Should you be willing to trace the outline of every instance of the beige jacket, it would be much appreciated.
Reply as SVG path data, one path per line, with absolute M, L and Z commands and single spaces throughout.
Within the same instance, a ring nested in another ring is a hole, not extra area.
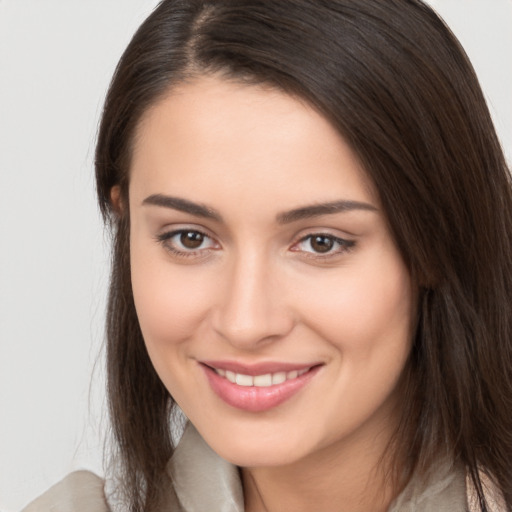
M 204 441 L 193 426 L 189 424 L 168 466 L 169 484 L 160 512 L 243 512 L 243 494 L 238 469 L 215 454 Z M 472 492 L 468 490 L 463 470 L 451 468 L 446 464 L 441 464 L 426 480 L 413 479 L 392 504 L 388 512 L 466 512 L 470 510 L 478 510 Z M 88 471 L 80 471 L 71 474 L 25 508 L 22 512 L 110 512 L 116 508 L 110 506 L 104 492 L 104 481 Z M 491 512 L 505 511 L 503 504 L 494 502 Z

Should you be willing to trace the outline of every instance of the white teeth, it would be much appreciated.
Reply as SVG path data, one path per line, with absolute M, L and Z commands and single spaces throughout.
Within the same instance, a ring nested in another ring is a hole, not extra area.
M 254 380 L 255 379 L 251 376 L 246 375 L 242 374 L 236 374 L 236 384 L 243 386 L 253 386 Z
M 242 386 L 248 387 L 252 386 L 257 387 L 268 387 L 274 385 L 281 384 L 288 380 L 292 380 L 297 378 L 306 373 L 311 368 L 305 368 L 301 370 L 295 370 L 287 372 L 279 372 L 253 376 L 246 375 L 223 369 L 215 369 L 215 372 L 222 377 L 226 378 L 230 382 Z
M 286 381 L 287 374 L 285 373 L 287 372 L 278 372 L 272 375 L 272 383 L 273 385 L 278 384 L 280 384 Z
M 267 387 L 272 385 L 272 375 L 270 374 L 265 374 L 263 375 L 255 376 L 254 379 L 254 386 L 261 387 Z

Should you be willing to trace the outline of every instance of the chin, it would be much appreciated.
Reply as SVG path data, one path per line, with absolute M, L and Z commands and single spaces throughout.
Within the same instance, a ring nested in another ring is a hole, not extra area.
M 232 464 L 242 467 L 263 467 L 280 466 L 290 464 L 306 456 L 309 450 L 305 439 L 298 435 L 291 437 L 287 435 L 279 435 L 278 429 L 274 427 L 269 434 L 265 436 L 265 429 L 259 429 L 259 433 L 256 431 L 250 432 L 241 428 L 229 429 L 229 436 L 224 432 L 217 434 L 209 432 L 201 432 L 200 425 L 198 429 L 209 446 L 220 456 Z
M 259 442 L 251 445 L 247 442 L 245 446 L 226 446 L 212 447 L 222 458 L 235 465 L 241 467 L 274 467 L 287 465 L 295 462 L 304 455 L 298 453 L 289 447 L 262 446 Z

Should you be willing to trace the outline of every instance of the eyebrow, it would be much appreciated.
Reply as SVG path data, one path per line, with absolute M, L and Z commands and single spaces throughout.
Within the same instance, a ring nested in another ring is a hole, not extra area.
M 339 213 L 357 210 L 370 211 L 377 211 L 377 208 L 371 204 L 358 201 L 344 200 L 322 203 L 317 203 L 280 213 L 276 217 L 278 224 L 286 224 L 295 222 L 301 220 L 319 216 Z M 153 194 L 144 199 L 142 204 L 169 208 L 200 217 L 214 220 L 218 222 L 223 222 L 222 216 L 215 210 L 203 204 L 190 201 L 186 199 L 160 194 Z
M 222 222 L 222 216 L 213 209 L 203 204 L 197 203 L 181 198 L 159 194 L 155 194 L 149 196 L 143 200 L 142 204 L 157 206 L 168 208 L 191 214 L 198 217 L 206 218 Z
M 377 211 L 377 208 L 371 204 L 358 201 L 342 200 L 332 202 L 320 203 L 302 207 L 278 214 L 277 219 L 278 223 L 282 224 L 286 224 L 313 217 L 351 211 L 357 210 L 370 211 Z

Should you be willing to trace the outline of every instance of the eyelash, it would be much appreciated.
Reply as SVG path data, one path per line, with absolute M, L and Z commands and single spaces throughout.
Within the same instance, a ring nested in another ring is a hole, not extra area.
M 205 240 L 208 239 L 213 241 L 212 237 L 200 230 L 196 229 L 179 229 L 173 231 L 160 234 L 156 237 L 157 241 L 167 250 L 173 254 L 181 258 L 194 257 L 198 256 L 198 253 L 205 251 L 209 252 L 213 249 L 210 247 L 196 250 L 178 249 L 172 242 L 172 238 L 186 234 L 190 234 L 201 235 Z
M 328 233 L 316 232 L 318 233 L 311 233 L 302 237 L 292 245 L 290 250 L 294 252 L 303 252 L 305 257 L 318 260 L 326 260 L 351 251 L 355 246 L 356 242 L 338 237 Z M 156 240 L 168 251 L 174 255 L 181 258 L 197 257 L 201 252 L 205 256 L 212 250 L 217 250 L 213 247 L 199 248 L 195 250 L 179 249 L 171 242 L 174 237 L 190 234 L 199 235 L 203 237 L 203 241 L 208 239 L 212 241 L 214 245 L 216 244 L 212 237 L 200 230 L 196 229 L 180 229 L 160 234 L 156 236 Z M 301 244 L 308 243 L 311 245 L 313 238 L 322 238 L 327 239 L 332 242 L 333 246 L 337 245 L 338 249 L 333 251 L 332 247 L 325 253 L 295 249 Z
M 293 245 L 291 250 L 299 252 L 301 250 L 293 248 L 302 244 L 307 243 L 311 246 L 312 241 L 316 238 L 322 238 L 327 239 L 332 242 L 334 247 L 337 243 L 338 249 L 332 251 L 332 247 L 325 253 L 313 251 L 303 251 L 306 257 L 321 260 L 325 260 L 347 253 L 355 247 L 356 241 L 344 239 L 328 233 L 311 233 L 301 238 L 295 243 Z

